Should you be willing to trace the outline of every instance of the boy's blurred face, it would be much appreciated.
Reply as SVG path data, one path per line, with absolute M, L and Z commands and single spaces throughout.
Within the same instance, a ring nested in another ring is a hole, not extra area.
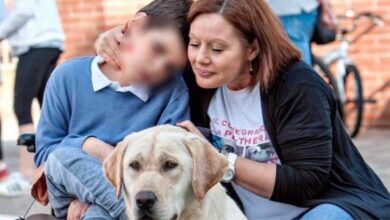
M 120 45 L 120 52 L 119 56 L 122 74 L 120 83 L 123 85 L 133 84 L 150 85 L 155 85 L 161 83 L 177 70 L 184 68 L 187 60 L 185 46 L 181 36 L 178 31 L 170 27 L 152 28 L 146 29 L 141 26 L 144 24 L 134 24 L 126 31 L 128 31 Z

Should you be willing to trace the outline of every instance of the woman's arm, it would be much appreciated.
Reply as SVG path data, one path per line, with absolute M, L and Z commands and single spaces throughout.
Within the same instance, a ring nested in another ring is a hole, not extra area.
M 263 197 L 270 198 L 273 192 L 274 187 L 275 183 L 276 171 L 276 165 L 256 162 L 242 157 L 238 157 L 235 164 L 235 176 L 233 182 L 254 193 L 258 195 Z M 191 121 L 185 121 L 183 122 L 177 123 L 178 126 L 186 128 L 190 132 L 198 135 L 202 137 L 204 136 L 202 134 Z
M 332 136 L 331 113 L 331 105 L 326 93 L 321 89 L 317 87 L 321 85 L 298 84 L 286 89 L 285 94 L 275 111 L 276 123 L 276 137 L 283 161 L 282 165 L 269 164 L 261 163 L 238 157 L 235 165 L 236 175 L 233 181 L 239 185 L 256 194 L 276 201 L 298 205 L 304 201 L 310 199 L 317 197 L 322 191 L 327 182 L 332 162 Z M 185 127 L 191 132 L 200 134 L 191 122 L 184 122 L 177 125 Z
M 329 173 L 331 169 L 332 159 L 332 131 L 331 114 L 333 106 L 331 99 L 331 93 L 320 83 L 295 83 L 297 84 L 285 88 L 284 94 L 275 110 L 275 123 L 277 144 L 280 150 L 279 157 L 283 158 L 283 164 L 279 165 L 260 163 L 239 157 L 235 164 L 236 174 L 234 182 L 248 190 L 262 197 L 270 198 L 275 201 L 298 205 L 307 200 L 315 198 L 319 196 L 328 182 Z M 307 74 L 316 74 L 314 71 Z
M 254 193 L 260 196 L 267 198 L 271 198 L 273 191 L 275 183 L 276 173 L 276 165 L 274 164 L 260 163 L 255 161 L 240 157 L 238 157 L 235 164 L 235 177 L 233 182 Z
M 274 191 L 271 197 L 271 200 L 298 205 L 305 201 L 318 197 L 322 192 L 329 180 L 329 174 L 331 169 L 333 156 L 333 144 L 332 112 L 335 107 L 335 102 L 332 93 L 329 88 L 317 79 L 314 71 L 301 69 L 298 71 L 307 71 L 307 73 L 296 76 L 298 78 L 309 77 L 301 82 L 294 82 L 290 85 L 286 85 L 284 90 L 279 97 L 277 106 L 274 110 L 273 115 L 274 125 L 278 147 L 283 164 L 276 167 L 276 175 Z

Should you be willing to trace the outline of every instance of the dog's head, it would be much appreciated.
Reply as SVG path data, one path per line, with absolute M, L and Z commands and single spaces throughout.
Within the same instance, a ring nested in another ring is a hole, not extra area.
M 103 164 L 105 173 L 108 179 L 116 189 L 118 198 L 121 194 L 121 189 L 123 189 L 127 207 L 127 211 L 130 219 L 147 219 L 170 220 L 178 218 L 186 207 L 192 202 L 201 201 L 205 196 L 209 189 L 219 182 L 223 175 L 227 167 L 227 160 L 222 156 L 204 139 L 188 132 L 181 128 L 165 125 L 145 130 L 141 132 L 132 134 L 127 137 L 119 144 L 111 155 L 107 157 Z

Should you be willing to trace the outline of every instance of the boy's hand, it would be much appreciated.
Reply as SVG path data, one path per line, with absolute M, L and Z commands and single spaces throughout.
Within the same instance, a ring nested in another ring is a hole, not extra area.
M 100 56 L 107 62 L 115 66 L 119 69 L 120 69 L 118 53 L 119 51 L 119 45 L 123 38 L 123 34 L 127 28 L 127 24 L 123 26 L 119 26 L 107 31 L 100 35 L 95 43 L 95 47 L 96 53 Z
M 85 214 L 88 209 L 90 205 L 85 203 L 82 203 L 78 200 L 73 200 L 70 204 L 68 210 L 67 220 L 80 220 L 83 215 Z
M 114 149 L 114 147 L 95 137 L 88 137 L 84 142 L 82 149 L 90 155 L 96 157 L 101 161 L 103 161 Z

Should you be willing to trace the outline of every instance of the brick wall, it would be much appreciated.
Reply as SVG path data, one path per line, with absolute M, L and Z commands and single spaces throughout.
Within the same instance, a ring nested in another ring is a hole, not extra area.
M 63 55 L 63 59 L 75 56 L 84 55 L 93 53 L 93 44 L 99 34 L 108 29 L 124 22 L 139 8 L 148 1 L 134 0 L 58 0 L 58 5 L 67 39 L 65 47 L 67 52 Z
M 67 36 L 66 47 L 66 52 L 63 56 L 63 59 L 75 56 L 89 54 L 93 54 L 93 44 L 99 33 L 118 24 L 122 24 L 138 8 L 150 0 L 59 0 L 59 8 L 62 18 L 65 31 Z M 365 98 L 377 101 L 375 103 L 366 105 L 364 126 L 369 127 L 390 127 L 390 29 L 388 25 L 374 31 L 365 37 L 357 44 L 351 48 L 352 57 L 359 65 L 363 78 Z M 364 10 L 369 10 L 378 13 L 385 18 L 387 25 L 390 21 L 390 0 L 333 0 L 334 7 L 337 12 L 341 13 L 347 9 L 352 9 L 358 12 Z M 318 52 L 326 51 L 330 46 L 315 49 Z
M 359 41 L 351 47 L 350 52 L 352 58 L 358 66 L 362 75 L 364 94 L 365 99 L 373 101 L 375 103 L 368 103 L 365 105 L 364 124 L 367 127 L 390 127 L 390 25 L 390 0 L 332 0 L 334 8 L 337 13 L 342 13 L 347 10 L 351 9 L 357 12 L 364 11 L 371 11 L 383 17 L 385 21 L 385 26 L 375 29 L 369 34 L 365 36 Z M 334 46 L 334 45 L 324 47 L 316 48 L 316 51 L 320 53 L 326 51 Z

